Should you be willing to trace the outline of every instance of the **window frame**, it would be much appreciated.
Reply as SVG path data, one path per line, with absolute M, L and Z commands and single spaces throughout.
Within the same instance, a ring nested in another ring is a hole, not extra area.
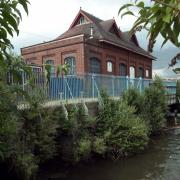
M 119 75 L 123 77 L 127 76 L 127 65 L 124 63 L 120 63 L 119 66 L 119 71 Z M 125 71 L 125 75 L 121 75 L 124 74 L 124 73 L 121 72 L 121 68 L 120 67 L 122 67 L 123 65 L 124 69 L 122 70 L 126 70 Z
M 150 78 L 150 69 L 146 68 L 145 72 L 146 70 L 145 74 L 146 78 Z
M 139 77 L 144 78 L 144 68 L 141 66 L 139 66 L 138 69 L 138 77 L 141 78 Z M 140 70 L 142 70 L 142 76 L 140 76 Z
M 68 56 L 64 58 L 64 63 L 70 66 L 70 71 L 66 74 L 71 75 L 76 75 L 77 74 L 76 65 L 76 60 L 75 56 Z M 70 63 L 66 62 L 68 61 L 71 60 L 71 62 Z
M 55 75 L 55 69 L 54 60 L 52 59 L 46 59 L 45 62 L 45 64 L 47 64 L 51 65 L 51 75 Z M 50 63 L 49 64 L 49 62 L 50 62 Z
M 136 69 L 134 65 L 130 65 L 129 68 L 129 77 L 133 79 L 136 78 Z M 131 69 L 132 67 L 134 71 L 132 75 L 131 73 Z
M 95 57 L 90 57 L 89 62 L 89 72 L 93 74 L 101 74 L 101 60 L 99 58 Z M 95 66 L 97 65 L 100 67 Z M 93 69 L 94 67 L 94 71 Z
M 106 69 L 108 73 L 113 73 L 113 64 L 112 60 L 108 59 L 106 63 Z M 110 66 L 107 65 L 111 65 L 111 68 Z M 110 71 L 109 68 L 109 66 L 110 67 Z

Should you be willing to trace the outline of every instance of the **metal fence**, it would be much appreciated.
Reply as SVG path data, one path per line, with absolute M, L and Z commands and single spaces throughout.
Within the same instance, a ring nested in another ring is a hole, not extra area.
M 32 84 L 34 84 L 34 87 L 30 86 L 30 78 L 24 73 L 22 73 L 22 89 L 29 93 L 38 93 L 39 89 L 43 94 L 44 100 L 49 104 L 55 104 L 58 102 L 62 102 L 63 100 L 71 102 L 72 101 L 78 101 L 83 99 L 87 101 L 91 101 L 95 100 L 100 97 L 100 91 L 105 90 L 110 97 L 120 97 L 124 91 L 132 87 L 137 89 L 138 91 L 143 92 L 146 87 L 149 87 L 153 80 L 147 79 L 137 78 L 133 78 L 117 76 L 102 75 L 96 74 L 71 75 L 59 77 L 55 77 L 55 75 L 50 77 L 50 81 L 47 82 L 47 80 L 42 72 L 34 72 L 34 78 Z M 176 87 L 174 82 L 167 82 L 167 81 L 163 83 L 167 90 L 167 94 L 175 94 Z M 22 105 L 26 103 L 23 97 L 18 97 L 18 103 Z

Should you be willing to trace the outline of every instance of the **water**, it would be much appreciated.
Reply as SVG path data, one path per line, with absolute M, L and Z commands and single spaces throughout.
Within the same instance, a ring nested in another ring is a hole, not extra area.
M 97 161 L 93 163 L 86 165 L 80 165 L 68 171 L 68 172 L 64 171 L 60 173 L 60 170 L 56 169 L 56 173 L 47 175 L 42 180 L 48 179 L 47 176 L 52 177 L 52 179 L 61 180 L 61 179 L 66 180 L 180 180 L 180 129 L 176 129 L 164 135 L 153 140 L 151 147 L 143 154 L 132 157 L 128 159 L 121 160 L 117 162 L 115 162 L 104 160 Z

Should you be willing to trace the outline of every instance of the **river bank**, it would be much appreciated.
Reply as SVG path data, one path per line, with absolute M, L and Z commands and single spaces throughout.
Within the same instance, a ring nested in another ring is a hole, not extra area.
M 39 174 L 38 180 L 46 180 L 50 179 L 59 180 L 77 180 L 81 179 L 86 180 L 101 180 L 99 179 L 108 180 L 143 180 L 179 180 L 180 174 L 179 168 L 180 164 L 180 127 L 171 127 L 163 134 L 161 136 L 155 137 L 151 140 L 149 148 L 143 153 L 129 158 L 122 159 L 118 161 L 114 162 L 107 160 L 99 159 L 95 161 L 91 161 L 90 163 L 79 164 L 76 166 L 65 166 L 62 164 L 57 162 L 56 167 L 52 167 L 41 169 Z

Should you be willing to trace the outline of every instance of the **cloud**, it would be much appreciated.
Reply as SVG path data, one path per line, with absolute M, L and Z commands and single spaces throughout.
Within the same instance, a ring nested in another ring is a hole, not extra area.
M 31 5 L 29 7 L 29 13 L 28 17 L 24 12 L 23 15 L 23 20 L 20 25 L 20 36 L 13 38 L 13 43 L 17 51 L 21 47 L 33 44 L 33 43 L 37 43 L 54 39 L 68 29 L 79 10 L 81 6 L 82 9 L 104 20 L 110 19 L 114 17 L 122 30 L 125 31 L 129 30 L 133 23 L 134 19 L 129 17 L 125 17 L 122 19 L 118 15 L 118 11 L 121 6 L 128 2 L 125 0 L 113 0 L 113 2 L 108 0 L 101 1 L 97 0 L 68 0 L 64 1 L 60 0 L 52 0 L 51 2 L 43 0 L 30 0 Z

